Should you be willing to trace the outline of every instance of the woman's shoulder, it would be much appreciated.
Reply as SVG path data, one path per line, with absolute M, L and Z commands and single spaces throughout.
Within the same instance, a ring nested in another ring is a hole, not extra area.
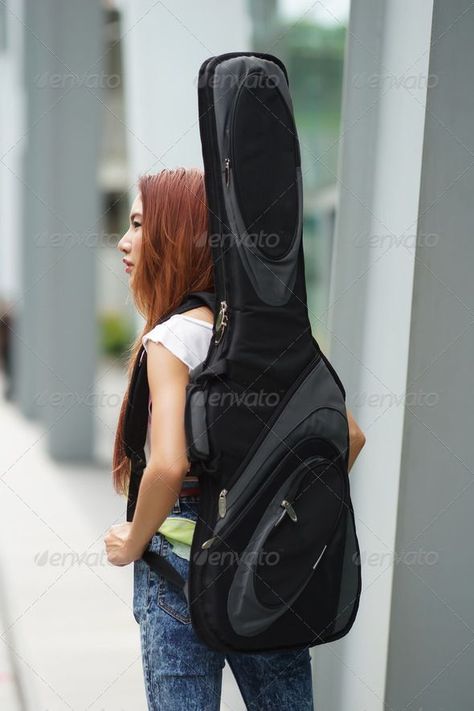
M 146 350 L 148 341 L 162 344 L 175 355 L 188 365 L 190 369 L 194 367 L 206 357 L 212 333 L 213 322 L 208 320 L 209 316 L 213 316 L 212 311 L 206 307 L 200 307 L 181 314 L 175 314 L 145 333 L 141 340 Z M 206 310 L 209 314 L 202 314 Z
M 202 306 L 191 309 L 181 314 L 176 315 L 186 318 L 190 318 L 195 320 L 205 322 L 203 323 L 212 327 L 214 319 L 214 315 L 212 311 L 208 306 Z

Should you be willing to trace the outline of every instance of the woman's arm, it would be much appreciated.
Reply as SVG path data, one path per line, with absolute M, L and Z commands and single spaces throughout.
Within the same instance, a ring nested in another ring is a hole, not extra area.
M 347 413 L 349 428 L 349 437 L 350 441 L 348 470 L 350 470 L 366 441 L 365 435 L 364 434 L 353 417 L 351 412 L 347 409 Z
M 130 532 L 130 548 L 141 555 L 148 542 L 169 514 L 179 494 L 184 476 L 189 468 L 189 462 L 186 452 L 186 442 L 184 426 L 185 387 L 189 380 L 189 368 L 162 344 L 148 341 L 147 352 L 147 369 L 149 386 L 152 402 L 152 412 L 150 430 L 150 459 L 144 471 L 140 485 L 133 521 Z

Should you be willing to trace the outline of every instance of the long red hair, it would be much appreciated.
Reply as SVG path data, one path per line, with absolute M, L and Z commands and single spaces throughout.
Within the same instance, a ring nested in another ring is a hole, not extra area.
M 134 362 L 140 349 L 143 335 L 154 327 L 160 319 L 180 304 L 187 294 L 193 291 L 214 291 L 212 255 L 208 240 L 208 211 L 203 172 L 197 168 L 162 169 L 159 173 L 140 177 L 138 187 L 142 202 L 142 240 L 139 258 L 135 265 L 130 285 L 135 305 L 147 322 L 130 347 L 127 363 L 128 384 L 122 403 L 116 431 L 112 465 L 113 483 L 116 492 L 127 496 L 130 476 L 130 461 L 126 456 L 122 437 L 124 420 Z

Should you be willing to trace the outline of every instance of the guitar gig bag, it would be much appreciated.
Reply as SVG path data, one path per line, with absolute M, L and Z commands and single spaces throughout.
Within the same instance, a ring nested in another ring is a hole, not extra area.
M 199 121 L 209 213 L 209 238 L 215 269 L 215 320 L 207 358 L 191 372 L 186 392 L 185 426 L 189 460 L 200 477 L 201 496 L 199 514 L 193 540 L 188 580 L 185 585 L 194 630 L 205 643 L 215 650 L 253 652 L 318 645 L 339 639 L 350 631 L 357 613 L 361 589 L 361 565 L 348 477 L 349 436 L 344 386 L 312 334 L 308 315 L 302 235 L 303 198 L 300 153 L 286 68 L 276 56 L 260 53 L 235 52 L 211 57 L 200 66 L 198 89 Z

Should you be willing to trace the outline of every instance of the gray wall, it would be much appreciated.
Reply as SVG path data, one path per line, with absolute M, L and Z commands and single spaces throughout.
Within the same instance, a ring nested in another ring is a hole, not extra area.
M 24 82 L 26 98 L 26 130 L 23 139 L 24 161 L 21 179 L 22 193 L 21 296 L 15 333 L 16 394 L 23 414 L 42 420 L 47 428 L 48 452 L 57 459 L 93 459 L 94 418 L 91 400 L 94 390 L 97 347 L 95 272 L 97 240 L 90 241 L 100 225 L 99 192 L 97 182 L 101 103 L 100 90 L 102 43 L 101 38 L 101 7 L 95 0 L 78 3 L 45 0 L 40 4 L 32 0 L 25 0 L 23 33 L 24 49 Z
M 315 699 L 321 709 L 336 711 L 380 711 L 384 708 L 388 651 L 391 629 L 392 576 L 396 575 L 396 534 L 402 451 L 404 444 L 405 401 L 410 347 L 415 259 L 413 245 L 420 208 L 419 203 L 432 20 L 432 2 L 414 3 L 408 0 L 371 0 L 351 3 L 344 79 L 339 172 L 339 208 L 337 214 L 329 312 L 330 357 L 347 388 L 347 405 L 367 437 L 366 445 L 349 476 L 362 560 L 362 594 L 358 616 L 349 634 L 336 642 L 315 649 Z
M 362 599 L 357 620 L 348 636 L 315 652 L 315 698 L 321 708 L 336 711 L 442 711 L 473 711 L 474 693 L 471 676 L 474 665 L 474 577 L 473 396 L 474 241 L 472 237 L 474 181 L 474 95 L 472 91 L 474 10 L 468 0 L 408 2 L 404 0 L 352 3 L 347 45 L 339 177 L 340 198 L 333 265 L 330 316 L 331 358 L 347 387 L 348 405 L 367 436 L 366 448 L 349 476 L 362 557 Z
M 411 325 L 407 391 L 412 395 L 405 409 L 396 546 L 401 557 L 394 576 L 387 677 L 386 701 L 394 711 L 406 709 L 471 711 L 474 706 L 473 670 L 474 666 L 474 439 L 474 374 L 473 367 L 474 265 L 473 212 L 474 180 L 474 93 L 471 86 L 474 73 L 474 10 L 468 0 L 452 0 L 448 3 L 436 0 L 434 4 L 430 74 L 434 79 L 428 91 Z

